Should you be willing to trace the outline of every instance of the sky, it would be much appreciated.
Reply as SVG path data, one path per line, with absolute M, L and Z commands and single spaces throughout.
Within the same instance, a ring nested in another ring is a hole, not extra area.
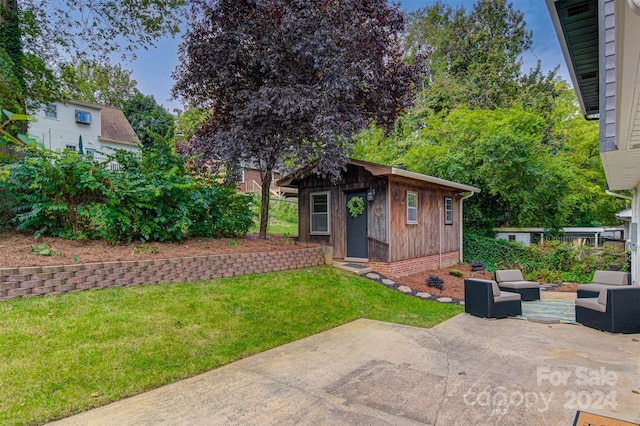
M 173 113 L 175 109 L 185 110 L 183 106 L 179 100 L 171 100 L 170 92 L 174 82 L 171 76 L 178 63 L 178 47 L 183 38 L 180 34 L 175 38 L 165 38 L 159 41 L 156 47 L 148 50 L 141 50 L 137 52 L 137 59 L 130 63 L 122 64 L 123 68 L 133 70 L 132 77 L 137 81 L 139 90 L 146 95 L 153 95 L 158 103 L 163 105 L 169 112 Z M 565 64 L 557 37 L 555 32 L 544 0 L 511 0 L 515 8 L 523 12 L 528 30 L 533 31 L 533 42 L 532 49 L 523 56 L 523 71 L 527 71 L 535 66 L 539 58 L 542 62 L 543 71 L 551 70 L 560 64 L 559 76 L 570 83 L 569 75 Z M 400 0 L 400 8 L 409 12 L 434 4 L 432 0 Z M 443 2 L 453 7 L 463 7 L 467 10 L 471 9 L 476 0 L 447 0 Z

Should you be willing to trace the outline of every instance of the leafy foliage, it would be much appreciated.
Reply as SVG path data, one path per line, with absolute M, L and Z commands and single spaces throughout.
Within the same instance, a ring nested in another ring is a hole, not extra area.
M 463 276 L 463 272 L 457 269 L 450 269 L 449 272 L 450 275 L 458 277 L 462 277 Z
M 122 108 L 123 112 L 132 126 L 146 150 L 151 147 L 155 139 L 159 137 L 172 138 L 174 134 L 175 120 L 173 116 L 162 106 L 158 104 L 152 95 L 147 96 L 136 90 L 134 96 L 124 101 Z
M 119 151 L 104 163 L 99 163 L 74 151 L 57 152 L 29 149 L 23 159 L 9 165 L 10 174 L 6 182 L 0 182 L 0 189 L 11 195 L 17 229 L 34 229 L 36 237 L 45 234 L 77 239 L 100 238 L 113 242 L 138 240 L 147 241 L 181 240 L 188 235 L 212 237 L 244 235 L 252 224 L 251 198 L 235 192 L 233 188 L 216 183 L 215 177 L 194 178 L 185 170 L 183 158 L 174 154 L 166 141 L 141 154 L 141 159 L 131 152 Z M 116 171 L 108 171 L 104 165 L 114 158 L 122 167 Z
M 569 244 L 556 241 L 547 241 L 542 245 L 533 244 L 527 247 L 504 240 L 485 237 L 468 233 L 464 234 L 464 251 L 465 261 L 472 259 L 480 259 L 487 264 L 487 269 L 493 271 L 500 269 L 521 269 L 525 278 L 545 282 L 579 282 L 584 283 L 591 282 L 595 270 L 608 269 L 610 264 L 619 261 L 619 254 L 612 249 L 596 250 L 587 246 L 574 247 Z M 475 260 L 472 264 L 479 261 Z
M 439 290 L 443 290 L 444 284 L 444 280 L 440 277 L 436 275 L 432 274 L 431 273 L 426 280 L 426 284 L 430 287 L 431 287 L 435 288 Z
M 133 97 L 137 82 L 131 78 L 131 71 L 125 70 L 118 64 L 114 66 L 100 63 L 95 61 L 78 59 L 74 62 L 63 64 L 61 71 L 61 78 L 63 85 L 63 97 L 110 106 L 117 108 L 122 108 L 126 100 Z
M 352 135 L 376 120 L 387 128 L 407 104 L 410 87 L 414 81 L 416 68 L 403 64 L 399 36 L 403 26 L 403 16 L 396 6 L 389 6 L 385 0 L 340 2 L 306 0 L 295 2 L 277 1 L 221 1 L 202 2 L 203 13 L 180 47 L 182 61 L 175 74 L 174 94 L 185 99 L 188 104 L 204 108 L 210 112 L 188 147 L 190 154 L 203 153 L 203 160 L 220 160 L 233 179 L 242 163 L 255 163 L 263 173 L 262 208 L 260 234 L 266 236 L 269 188 L 275 165 L 285 162 L 293 168 L 314 164 L 315 173 L 337 179 L 344 169 Z

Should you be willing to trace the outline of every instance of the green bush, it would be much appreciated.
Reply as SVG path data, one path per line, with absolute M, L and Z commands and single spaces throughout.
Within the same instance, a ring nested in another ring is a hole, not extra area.
M 450 275 L 458 277 L 462 277 L 463 275 L 462 271 L 455 269 L 450 269 L 449 272 Z
M 168 142 L 158 140 L 152 149 L 143 151 L 141 155 L 120 150 L 106 161 L 116 160 L 121 166 L 119 170 L 110 171 L 101 163 L 72 151 L 56 152 L 45 150 L 29 150 L 24 158 L 7 166 L 10 173 L 8 179 L 0 184 L 0 189 L 12 194 L 12 207 L 16 213 L 13 219 L 17 229 L 29 229 L 34 231 L 36 237 L 45 234 L 67 238 L 101 238 L 113 242 L 138 240 L 145 241 L 180 241 L 187 235 L 210 237 L 226 236 L 237 237 L 245 235 L 253 221 L 252 200 L 217 182 L 214 176 L 195 178 L 185 169 L 182 157 L 175 154 Z
M 486 262 L 488 270 L 493 271 L 497 269 L 520 269 L 526 279 L 547 282 L 573 282 L 584 283 L 591 282 L 594 271 L 608 268 L 610 263 L 620 259 L 621 253 L 611 253 L 606 249 L 595 250 L 588 246 L 575 247 L 570 244 L 553 241 L 546 241 L 543 245 L 535 244 L 525 247 L 519 243 L 515 243 L 504 240 L 478 236 L 473 234 L 464 234 L 464 253 L 465 261 L 469 262 L 477 259 Z

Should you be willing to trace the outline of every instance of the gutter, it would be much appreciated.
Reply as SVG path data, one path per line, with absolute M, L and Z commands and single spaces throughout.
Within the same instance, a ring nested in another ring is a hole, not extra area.
M 607 190 L 604 192 L 608 195 L 618 198 L 626 200 L 633 201 L 633 197 L 628 196 L 612 192 L 613 191 Z
M 459 246 L 459 262 L 463 264 L 463 204 L 464 200 L 471 198 L 474 194 L 475 192 L 471 191 L 470 193 L 461 197 L 459 209 L 460 209 L 460 232 L 459 239 L 460 237 Z

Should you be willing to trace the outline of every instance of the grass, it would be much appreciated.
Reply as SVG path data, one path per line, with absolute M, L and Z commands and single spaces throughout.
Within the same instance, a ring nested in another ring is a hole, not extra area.
M 298 226 L 297 222 L 293 223 L 270 218 L 268 224 L 267 229 L 267 233 L 272 235 L 293 236 L 298 236 Z M 259 233 L 260 228 L 259 217 L 249 230 L 250 233 Z
M 166 284 L 97 290 L 56 296 L 0 302 L 0 424 L 28 424 L 41 423 L 73 414 L 213 369 L 236 360 L 319 332 L 362 317 L 423 327 L 431 327 L 461 312 L 462 307 L 412 298 L 368 280 L 325 267 L 179 284 Z

